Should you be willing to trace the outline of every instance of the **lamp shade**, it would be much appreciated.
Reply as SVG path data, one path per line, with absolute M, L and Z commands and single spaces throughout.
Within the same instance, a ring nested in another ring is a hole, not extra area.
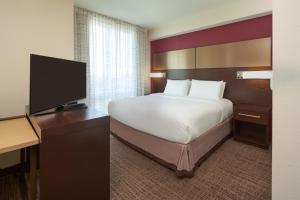
M 149 77 L 152 78 L 162 78 L 166 77 L 166 73 L 164 72 L 153 72 L 149 74 Z

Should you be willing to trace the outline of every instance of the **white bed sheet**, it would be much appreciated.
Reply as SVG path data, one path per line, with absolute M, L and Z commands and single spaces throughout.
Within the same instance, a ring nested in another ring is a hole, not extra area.
M 172 96 L 160 93 L 150 95 L 111 101 L 108 106 L 108 111 L 111 117 L 131 127 L 149 134 L 174 142 L 185 144 L 187 144 L 196 138 L 232 115 L 233 109 L 233 105 L 231 101 L 227 99 L 215 100 L 209 100 L 190 97 L 180 97 Z

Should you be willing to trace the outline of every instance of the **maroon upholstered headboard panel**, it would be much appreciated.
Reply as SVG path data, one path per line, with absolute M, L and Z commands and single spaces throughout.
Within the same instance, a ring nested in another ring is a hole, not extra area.
M 176 80 L 185 79 L 210 80 L 216 80 L 214 81 L 222 80 L 226 82 L 226 86 L 225 90 L 224 97 L 230 100 L 234 103 L 241 103 L 257 105 L 265 105 L 270 106 L 272 103 L 272 92 L 270 88 L 270 80 L 244 79 L 236 79 L 236 71 L 261 70 L 271 70 L 271 67 L 262 67 L 256 68 L 250 67 L 252 68 L 226 68 L 204 69 L 182 69 L 167 70 L 167 78 L 170 79 L 178 79 Z M 166 83 L 166 79 L 152 79 L 152 92 L 162 92 L 164 89 Z

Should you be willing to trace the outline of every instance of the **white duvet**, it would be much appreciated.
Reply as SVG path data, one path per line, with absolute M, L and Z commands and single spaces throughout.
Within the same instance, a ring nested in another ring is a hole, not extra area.
M 160 93 L 150 95 L 111 101 L 108 106 L 108 111 L 111 117 L 131 127 L 149 134 L 174 142 L 185 144 L 190 142 L 211 128 L 220 123 L 232 114 L 233 107 L 232 102 L 226 99 L 216 100 L 210 100 L 188 97 L 176 97 L 167 95 Z

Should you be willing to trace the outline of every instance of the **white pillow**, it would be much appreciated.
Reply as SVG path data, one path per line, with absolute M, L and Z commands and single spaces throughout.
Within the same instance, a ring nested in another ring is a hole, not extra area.
M 191 81 L 189 80 L 169 80 L 168 78 L 167 83 L 164 92 L 164 94 L 179 96 L 187 96 L 189 92 Z
M 211 99 L 218 100 L 222 98 L 224 93 L 225 85 L 223 81 L 210 81 L 196 80 L 192 80 L 190 91 L 188 96 L 193 97 L 207 99 Z
M 222 87 L 220 91 L 220 96 L 219 96 L 221 100 L 223 98 L 226 84 L 226 82 L 222 81 L 221 80 L 222 84 Z

